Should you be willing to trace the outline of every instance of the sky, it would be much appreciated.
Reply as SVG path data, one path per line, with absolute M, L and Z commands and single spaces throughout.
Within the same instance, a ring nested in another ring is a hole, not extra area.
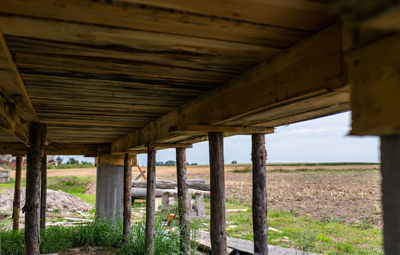
M 267 162 L 274 163 L 309 162 L 380 162 L 379 145 L 379 139 L 376 137 L 361 137 L 349 136 L 351 112 L 346 112 L 340 114 L 292 124 L 275 128 L 275 133 L 266 135 Z M 235 160 L 239 163 L 251 163 L 251 135 L 237 135 L 239 136 L 228 137 L 224 139 L 224 157 L 225 163 L 230 163 Z M 193 145 L 193 148 L 187 150 L 187 163 L 209 164 L 209 159 L 208 142 L 202 142 Z M 157 161 L 175 160 L 175 149 L 166 149 L 157 151 Z M 147 157 L 144 153 L 138 156 L 138 163 L 142 166 L 147 165 Z M 93 162 L 94 158 L 85 158 L 81 156 L 72 156 L 79 160 L 85 160 Z

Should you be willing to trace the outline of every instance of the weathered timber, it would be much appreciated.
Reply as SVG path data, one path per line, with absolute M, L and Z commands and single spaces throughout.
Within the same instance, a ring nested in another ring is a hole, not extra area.
M 252 134 L 252 169 L 253 167 L 252 176 L 252 184 L 253 189 L 252 198 L 253 229 L 254 243 L 254 252 L 261 255 L 268 255 L 268 246 L 267 213 L 267 208 L 266 201 L 267 203 L 266 190 L 266 161 L 265 136 L 264 134 Z
M 352 127 L 351 134 L 356 135 L 374 135 L 381 136 L 398 134 L 400 130 L 400 119 L 398 116 L 398 109 L 400 109 L 400 102 L 397 97 L 400 93 L 399 79 L 400 65 L 400 51 L 398 46 L 400 42 L 400 34 L 393 34 L 374 41 L 360 48 L 348 52 L 346 60 L 349 71 L 349 79 L 351 86 L 351 91 Z
M 286 103 L 313 97 L 313 100 L 305 101 L 296 110 L 296 114 L 292 116 L 293 108 L 282 108 L 280 114 L 288 117 L 280 120 L 282 124 L 290 124 L 295 115 L 307 114 L 302 120 L 315 117 L 311 113 L 319 114 L 320 105 L 313 102 L 320 97 L 329 98 L 329 95 L 335 95 L 337 90 L 346 86 L 346 79 L 343 75 L 341 27 L 340 23 L 328 28 L 285 51 L 245 72 L 221 86 L 197 98 L 173 111 L 150 123 L 145 127 L 117 140 L 112 143 L 112 151 L 116 152 L 143 145 L 147 143 L 166 139 L 176 136 L 169 131 L 179 126 L 204 125 L 226 125 L 230 126 L 233 121 L 275 107 L 280 108 Z M 330 108 L 324 113 L 337 112 L 337 108 L 343 109 L 342 104 L 346 102 L 346 97 L 336 96 L 337 101 L 331 101 Z M 276 117 L 264 118 L 260 115 L 255 120 L 247 122 L 246 127 L 276 119 Z M 330 105 L 322 105 L 325 108 Z
M 171 127 L 170 130 L 171 133 L 193 133 L 191 132 L 197 133 L 220 132 L 235 134 L 244 134 L 263 133 L 265 134 L 274 132 L 274 128 L 265 127 L 241 126 L 235 126 L 213 125 L 188 125 L 190 126 L 175 127 Z
M 18 230 L 19 228 L 19 220 L 20 208 L 21 184 L 21 180 L 22 160 L 22 156 L 17 156 L 16 159 L 16 165 L 15 182 L 14 195 L 13 208 L 13 212 L 12 216 L 13 220 L 13 230 Z
M 97 155 L 97 149 L 105 144 L 68 144 L 52 143 L 44 146 L 43 145 L 44 153 L 48 155 Z M 7 154 L 22 155 L 26 154 L 27 146 L 22 143 L 0 143 L 0 154 Z
M 129 154 L 125 154 L 124 159 L 124 186 L 123 201 L 124 205 L 123 220 L 123 229 L 124 241 L 125 243 L 129 241 L 130 234 L 131 216 L 132 215 L 131 210 L 131 203 L 132 199 L 131 192 L 131 183 L 132 169 L 132 165 L 131 158 Z
M 133 198 L 146 198 L 147 196 L 147 188 L 131 188 L 132 199 Z M 175 188 L 173 189 L 156 189 L 155 192 L 155 197 L 162 197 L 162 195 L 166 192 L 167 192 L 171 195 L 169 196 L 173 196 L 177 195 L 177 189 Z M 193 194 L 197 193 L 201 193 L 205 195 L 203 196 L 210 197 L 210 191 L 205 191 L 193 189 L 189 189 L 189 193 Z
M 189 218 L 190 204 L 188 190 L 188 185 L 186 163 L 186 149 L 182 148 L 177 148 L 176 151 L 177 173 L 178 202 L 179 204 L 179 215 L 180 237 L 180 251 L 182 255 L 191 254 L 191 250 L 190 249 L 191 245 L 190 236 L 190 222 Z
M 149 147 L 148 150 L 147 176 L 146 212 L 146 222 L 145 245 L 145 253 L 149 255 L 154 255 L 154 246 L 155 224 L 155 195 L 156 187 L 155 183 L 156 179 L 156 151 L 154 147 Z
M 227 251 L 226 240 L 226 227 L 225 204 L 225 187 L 224 166 L 223 143 L 223 133 L 218 133 L 210 132 L 209 135 L 210 174 L 211 202 L 210 206 L 211 214 L 211 246 L 212 250 L 211 254 L 216 255 L 226 255 Z
M 383 220 L 384 224 L 383 228 L 384 238 L 384 248 L 385 254 L 400 254 L 400 217 L 399 219 L 400 211 L 400 188 L 399 184 L 400 176 L 400 135 L 393 135 L 391 136 L 385 136 L 381 137 L 381 160 L 382 182 L 382 192 L 383 214 Z
M 187 180 L 187 182 L 188 188 L 200 190 L 209 191 L 210 189 L 210 185 L 205 183 L 205 180 Z M 160 180 L 156 181 L 156 189 L 173 189 L 177 187 L 177 182 L 167 181 L 163 180 Z M 147 185 L 147 181 L 143 180 L 136 180 L 132 181 L 132 187 L 141 188 L 145 188 Z
M 46 154 L 42 156 L 41 165 L 41 187 L 40 206 L 40 228 L 45 230 L 46 226 L 46 212 L 47 184 L 47 156 Z
M 40 178 L 42 154 L 46 133 L 46 127 L 43 123 L 34 122 L 30 124 L 29 131 L 29 142 L 30 146 L 27 151 L 27 162 L 26 185 L 26 200 L 24 208 L 25 212 L 25 254 L 30 255 L 39 255 L 40 231 L 40 222 L 39 224 L 40 216 Z
M 0 127 L 10 134 L 14 136 L 24 143 L 28 145 L 29 133 L 29 122 L 37 120 L 37 116 L 34 110 L 24 85 L 17 68 L 14 63 L 12 57 L 2 33 L 0 31 L 0 74 L 2 82 L 0 84 L 0 117 L 1 115 Z

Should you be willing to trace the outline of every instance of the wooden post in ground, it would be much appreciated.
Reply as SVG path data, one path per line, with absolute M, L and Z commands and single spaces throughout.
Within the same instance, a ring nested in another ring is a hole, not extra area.
M 132 197 L 131 192 L 131 176 L 132 170 L 131 159 L 129 155 L 130 154 L 125 154 L 124 163 L 124 178 L 123 182 L 124 184 L 123 201 L 124 205 L 123 218 L 123 229 L 124 241 L 126 244 L 129 240 L 130 235 L 131 215 L 131 201 Z
M 252 210 L 253 218 L 254 252 L 261 255 L 268 255 L 267 220 L 266 188 L 266 159 L 265 138 L 265 134 L 252 134 L 252 162 L 253 172 L 252 170 L 253 191 Z
M 210 132 L 208 136 L 209 138 L 210 169 L 211 216 L 211 228 L 210 232 L 211 244 L 211 255 L 227 255 L 226 236 L 226 228 L 225 205 L 225 193 L 224 170 L 223 140 L 223 132 Z
M 145 245 L 145 249 L 146 255 L 154 255 L 154 241 L 153 243 L 155 232 L 155 201 L 156 179 L 156 151 L 154 147 L 148 147 L 148 152 L 147 175 L 147 184 L 146 207 L 146 228 Z
M 29 135 L 29 145 L 27 152 L 27 162 L 26 185 L 25 219 L 25 255 L 39 255 L 40 231 L 39 225 L 40 213 L 40 181 L 41 163 L 46 133 L 46 126 L 41 123 L 35 122 L 30 124 Z
M 41 229 L 45 229 L 46 217 L 46 207 L 47 187 L 47 155 L 43 155 L 41 163 L 41 196 L 40 215 L 40 227 Z
M 21 184 L 21 180 L 22 160 L 22 156 L 17 156 L 16 159 L 16 165 L 15 184 L 14 194 L 13 209 L 13 230 L 18 230 L 19 228 L 19 222 L 20 206 L 20 202 Z
M 383 214 L 383 219 L 384 225 L 383 229 L 384 237 L 384 248 L 385 254 L 400 254 L 400 188 L 399 184 L 400 178 L 400 135 L 393 135 L 389 136 L 385 136 L 381 137 L 381 160 L 382 182 L 382 192 Z
M 189 215 L 190 205 L 188 191 L 187 175 L 186 164 L 186 148 L 177 148 L 176 151 L 177 173 L 178 202 L 179 204 L 179 215 L 180 237 L 180 250 L 182 255 L 191 254 L 190 247 L 191 242 L 190 239 L 190 224 Z

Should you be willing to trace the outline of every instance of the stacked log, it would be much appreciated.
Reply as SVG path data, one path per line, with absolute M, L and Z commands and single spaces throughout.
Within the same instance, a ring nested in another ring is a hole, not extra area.
M 170 196 L 176 196 L 177 192 L 177 182 L 172 180 L 156 180 L 156 192 L 155 197 L 162 197 L 164 193 L 168 192 Z M 188 180 L 189 189 L 189 193 L 202 193 L 206 196 L 209 196 L 210 185 L 205 183 L 205 180 Z M 141 198 L 145 198 L 147 193 L 147 187 L 146 189 L 147 181 L 145 180 L 133 180 L 132 185 L 131 191 L 133 199 Z

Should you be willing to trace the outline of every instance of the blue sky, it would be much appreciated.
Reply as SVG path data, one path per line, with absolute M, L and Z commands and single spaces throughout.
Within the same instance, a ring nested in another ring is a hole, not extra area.
M 266 135 L 266 146 L 268 157 L 268 162 L 272 163 L 293 162 L 379 162 L 379 139 L 376 137 L 360 137 L 348 136 L 350 129 L 350 112 L 347 112 L 322 118 L 306 121 L 285 126 L 277 127 L 274 134 Z M 251 136 L 246 136 L 239 136 L 229 137 L 224 139 L 224 152 L 225 162 L 229 163 L 234 160 L 240 163 L 249 163 L 251 160 Z M 208 142 L 193 144 L 193 149 L 187 149 L 187 160 L 189 163 L 208 164 L 209 159 L 208 148 Z M 175 148 L 157 151 L 157 161 L 175 160 Z M 146 165 L 147 156 L 143 154 L 138 156 L 138 161 L 140 165 Z M 80 156 L 74 156 L 80 160 L 85 159 Z M 84 160 L 93 160 L 93 158 L 88 158 Z

